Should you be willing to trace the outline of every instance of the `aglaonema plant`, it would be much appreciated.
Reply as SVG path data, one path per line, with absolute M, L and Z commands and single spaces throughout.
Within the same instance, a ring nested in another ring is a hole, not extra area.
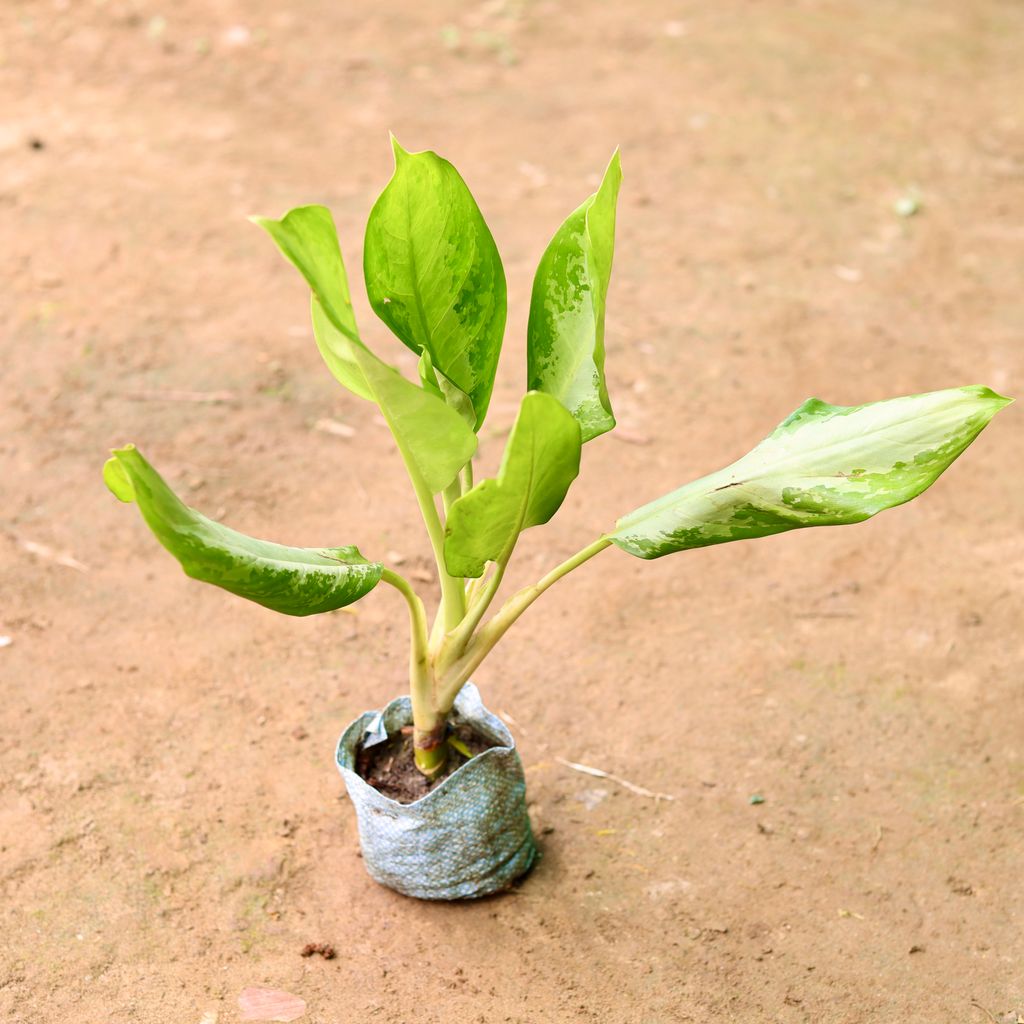
M 605 306 L 612 264 L 620 164 L 616 152 L 597 191 L 563 221 L 541 258 L 534 282 L 527 331 L 527 385 L 496 476 L 474 482 L 477 434 L 486 417 L 506 327 L 506 281 L 496 245 L 476 203 L 456 168 L 432 152 L 408 153 L 394 142 L 395 173 L 370 212 L 364 242 L 364 275 L 370 306 L 396 337 L 419 357 L 417 380 L 409 380 L 375 353 L 361 338 L 332 214 L 322 206 L 300 206 L 279 219 L 255 218 L 310 286 L 313 337 L 328 368 L 345 388 L 378 408 L 394 437 L 422 515 L 436 565 L 440 593 L 432 625 L 422 595 L 395 569 L 353 547 L 295 548 L 247 537 L 185 506 L 133 445 L 115 450 L 103 469 L 107 485 L 121 501 L 136 502 L 147 524 L 189 575 L 290 616 L 330 612 L 359 600 L 384 581 L 408 603 L 411 631 L 410 680 L 416 766 L 428 778 L 442 771 L 449 755 L 446 725 L 458 692 L 508 630 L 540 596 L 574 569 L 613 546 L 642 559 L 800 528 L 857 523 L 923 493 L 1010 400 L 983 386 L 966 386 L 844 408 L 809 399 L 739 461 L 632 510 L 544 576 L 494 605 L 521 533 L 551 520 L 580 469 L 581 446 L 616 426 L 604 373 Z

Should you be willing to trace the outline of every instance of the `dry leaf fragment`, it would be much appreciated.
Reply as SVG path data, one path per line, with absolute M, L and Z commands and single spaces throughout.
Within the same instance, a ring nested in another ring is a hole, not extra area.
M 560 757 L 554 757 L 555 761 L 564 766 L 584 774 L 613 781 L 639 796 L 650 797 L 657 801 L 664 800 L 675 800 L 672 795 L 654 792 L 620 777 L 601 769 L 569 761 Z
M 61 566 L 73 569 L 80 572 L 88 572 L 88 567 L 69 554 L 56 551 L 48 546 L 31 540 L 21 539 L 20 544 L 23 549 L 41 559 L 49 561 Z
M 313 429 L 316 431 L 348 439 L 356 436 L 356 430 L 348 425 L 333 419 L 326 418 L 322 418 L 315 421 Z
M 307 1009 L 305 1001 L 299 997 L 287 992 L 278 990 L 249 987 L 242 991 L 238 999 L 243 1021 L 264 1021 L 287 1022 L 294 1021 L 305 1014 Z

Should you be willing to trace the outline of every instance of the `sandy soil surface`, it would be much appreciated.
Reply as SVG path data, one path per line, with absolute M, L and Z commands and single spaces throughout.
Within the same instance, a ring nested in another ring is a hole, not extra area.
M 524 383 L 523 339 L 532 269 L 555 226 L 592 188 L 616 144 L 626 171 L 608 329 L 609 379 L 621 429 L 587 446 L 582 476 L 553 525 L 525 541 L 512 575 L 518 583 L 562 560 L 637 503 L 739 456 L 811 393 L 844 404 L 971 382 L 1024 395 L 1024 62 L 1024 8 L 1014 0 L 805 2 L 272 3 L 267 0 L 9 0 L 0 7 L 0 632 L 13 640 L 0 654 L 0 1018 L 8 1024 L 234 1024 L 243 987 L 281 987 L 307 1000 L 309 1024 L 359 1022 L 978 1022 L 1024 1013 L 1024 708 L 1021 691 L 1024 485 L 1019 406 L 1006 410 L 924 499 L 855 528 L 809 531 L 641 563 L 612 550 L 584 567 L 527 616 L 476 677 L 490 705 L 510 717 L 520 741 L 545 857 L 518 893 L 472 905 L 422 905 L 379 888 L 365 876 L 331 752 L 345 722 L 403 690 L 406 616 L 397 595 L 382 588 L 350 613 L 289 620 L 187 580 L 130 511 L 105 492 L 98 473 L 108 447 L 133 439 L 194 504 L 255 535 L 312 546 L 354 543 L 427 574 L 427 547 L 399 464 L 373 409 L 334 385 L 309 338 L 304 287 L 246 216 L 318 200 L 334 208 L 350 268 L 358 268 L 365 214 L 390 172 L 389 127 L 409 149 L 437 148 L 461 168 L 489 221 L 509 274 L 510 326 L 483 455 L 494 466 Z M 658 803 L 565 768 L 555 758 L 586 762 L 676 798 Z M 374 344 L 408 369 L 412 361 L 375 321 L 358 287 L 357 314 Z M 336 945 L 336 960 L 299 956 L 309 941 Z M 316 429 L 324 418 L 351 426 L 348 439 Z

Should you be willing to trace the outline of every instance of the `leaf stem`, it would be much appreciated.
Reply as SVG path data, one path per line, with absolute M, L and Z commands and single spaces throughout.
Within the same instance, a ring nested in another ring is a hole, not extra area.
M 450 660 L 456 659 L 463 654 L 475 631 L 490 605 L 501 584 L 511 553 L 507 552 L 495 565 L 495 569 L 492 575 L 483 585 L 476 588 L 472 593 L 468 610 L 465 617 L 446 640 Z
M 429 653 L 427 620 L 424 604 L 406 579 L 388 568 L 384 568 L 381 578 L 400 592 L 408 603 L 410 615 L 410 695 L 413 712 L 414 738 L 414 756 L 417 766 L 424 775 L 431 776 L 444 767 L 446 750 L 443 745 L 446 714 L 438 711 L 435 692 L 434 679 Z
M 446 520 L 452 505 L 461 495 L 461 485 L 460 478 L 458 475 L 446 489 L 442 493 L 443 504 Z
M 443 679 L 439 681 L 438 706 L 442 709 L 449 709 L 461 687 L 516 620 L 552 585 L 573 570 L 611 545 L 611 538 L 603 536 L 553 569 L 536 583 L 519 591 L 508 599 L 497 613 L 479 632 L 467 646 L 464 654 L 446 671 Z
M 442 596 L 441 605 L 438 611 L 438 620 L 444 623 L 445 631 L 456 627 L 465 614 L 465 595 L 462 583 L 449 575 L 446 569 L 443 549 L 444 533 L 434 497 L 419 474 L 410 465 L 409 474 L 429 537 L 437 569 Z
M 410 686 L 412 699 L 414 706 L 425 697 L 428 701 L 431 696 L 427 617 L 423 601 L 404 577 L 390 569 L 385 567 L 380 578 L 400 592 L 408 604 L 410 620 Z
M 427 624 L 424 604 L 419 596 L 405 577 L 384 566 L 380 580 L 387 583 L 399 591 L 408 603 L 410 611 L 410 618 L 414 633 L 421 633 L 425 638 Z

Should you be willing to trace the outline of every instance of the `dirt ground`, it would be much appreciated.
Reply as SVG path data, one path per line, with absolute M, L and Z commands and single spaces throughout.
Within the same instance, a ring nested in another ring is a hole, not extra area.
M 374 410 L 334 384 L 309 337 L 305 288 L 246 217 L 316 200 L 335 210 L 365 334 L 407 370 L 413 361 L 372 317 L 357 277 L 365 215 L 390 173 L 389 128 L 408 149 L 437 148 L 461 169 L 489 220 L 509 275 L 510 325 L 482 455 L 494 466 L 525 381 L 523 337 L 533 268 L 557 223 L 591 191 L 616 144 L 625 170 L 608 329 L 608 378 L 621 429 L 587 446 L 582 476 L 552 526 L 525 539 L 511 576 L 519 584 L 565 558 L 638 503 L 738 457 L 810 394 L 845 404 L 973 382 L 1024 395 L 1024 7 L 1014 0 L 624 2 L 334 3 L 323 0 L 7 0 L 0 7 L 0 635 L 0 920 L 0 1019 L 6 1024 L 234 1024 L 243 987 L 280 987 L 306 999 L 308 1024 L 411 1022 L 1004 1022 L 1024 1012 L 1024 629 L 1024 480 L 1019 405 L 1008 409 L 923 499 L 854 528 L 806 531 L 642 563 L 612 549 L 586 565 L 523 619 L 475 679 L 518 734 L 545 856 L 518 893 L 469 905 L 422 905 L 377 887 L 361 869 L 354 821 L 331 757 L 341 727 L 404 689 L 407 621 L 398 595 L 381 588 L 349 614 L 286 619 L 189 580 L 99 479 L 106 448 L 133 440 L 195 505 L 254 535 L 305 545 L 357 544 L 370 556 L 397 551 L 422 576 L 429 552 L 400 466 Z M 597 766 L 676 799 L 659 803 L 563 767 L 557 757 Z M 334 944 L 336 960 L 300 957 L 307 942 Z M 349 425 L 351 438 L 324 432 L 323 419 Z

